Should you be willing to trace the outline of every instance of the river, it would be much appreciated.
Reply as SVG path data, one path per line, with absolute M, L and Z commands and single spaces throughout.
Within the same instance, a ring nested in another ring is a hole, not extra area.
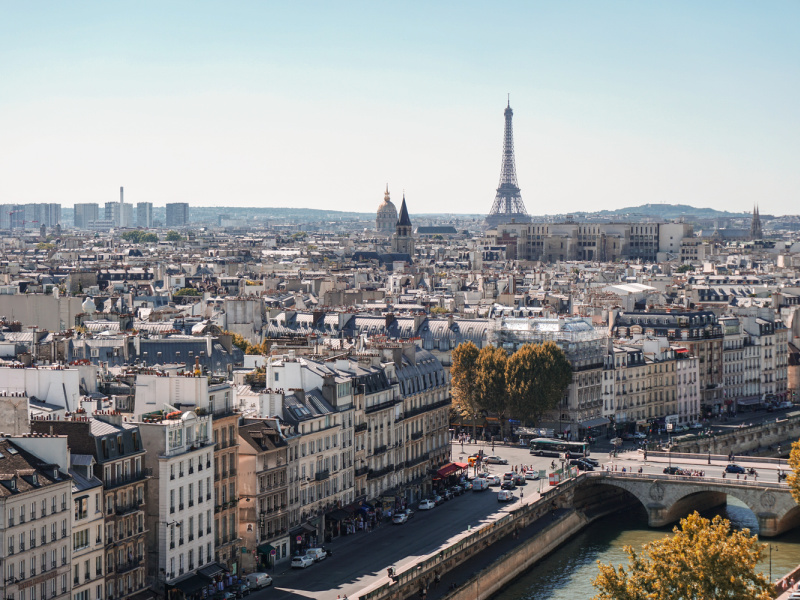
M 648 527 L 646 513 L 642 511 L 625 511 L 602 519 L 588 527 L 552 554 L 518 577 L 513 584 L 494 596 L 493 600 L 589 600 L 598 592 L 591 583 L 597 574 L 597 561 L 607 564 L 627 564 L 627 558 L 622 546 L 630 545 L 637 549 L 643 544 L 671 533 L 672 528 L 654 529 Z M 772 580 L 784 575 L 800 563 L 800 527 L 779 537 L 763 541 L 772 545 Z M 756 534 L 758 527 L 754 514 L 743 504 L 734 498 L 728 497 L 729 505 L 703 514 L 709 518 L 718 513 L 731 521 L 735 528 L 748 528 Z M 768 578 L 770 569 L 769 552 L 759 566 Z

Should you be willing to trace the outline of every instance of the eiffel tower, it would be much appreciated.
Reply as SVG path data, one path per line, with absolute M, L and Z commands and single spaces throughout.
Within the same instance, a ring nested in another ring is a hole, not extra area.
M 528 223 L 532 221 L 527 213 L 520 194 L 520 190 L 518 186 L 515 165 L 512 123 L 513 112 L 510 106 L 510 96 L 508 105 L 504 112 L 505 120 L 503 155 L 500 182 L 492 208 L 485 222 L 487 226 L 492 227 L 509 222 Z

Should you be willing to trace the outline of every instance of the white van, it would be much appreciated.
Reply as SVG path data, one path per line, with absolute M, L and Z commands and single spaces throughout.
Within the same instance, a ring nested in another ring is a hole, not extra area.
M 514 498 L 514 493 L 510 490 L 499 490 L 497 498 L 498 502 L 511 502 Z
M 321 548 L 311 548 L 306 551 L 306 555 L 312 558 L 316 563 L 326 558 L 327 554 L 325 550 Z
M 474 492 L 483 491 L 488 489 L 488 481 L 483 478 L 477 478 L 472 481 L 472 489 Z
M 258 590 L 271 585 L 272 581 L 270 575 L 262 572 L 258 572 L 252 573 L 246 575 L 246 580 L 251 590 Z

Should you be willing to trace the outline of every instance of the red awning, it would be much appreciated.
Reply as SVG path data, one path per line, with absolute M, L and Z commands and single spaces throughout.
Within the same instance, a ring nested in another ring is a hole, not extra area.
M 448 463 L 438 470 L 437 473 L 440 477 L 446 477 L 460 470 L 466 469 L 469 465 L 465 463 Z

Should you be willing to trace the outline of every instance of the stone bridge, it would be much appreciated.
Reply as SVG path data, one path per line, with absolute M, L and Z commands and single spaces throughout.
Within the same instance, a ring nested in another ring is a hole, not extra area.
M 777 536 L 800 524 L 800 507 L 792 497 L 786 484 L 766 483 L 716 478 L 611 472 L 586 472 L 578 478 L 577 485 L 572 490 L 572 503 L 577 508 L 591 505 L 594 498 L 607 496 L 608 486 L 623 490 L 638 500 L 648 512 L 649 526 L 659 527 L 675 522 L 695 510 L 700 511 L 726 504 L 728 494 L 738 499 L 753 511 L 758 520 L 760 537 Z

